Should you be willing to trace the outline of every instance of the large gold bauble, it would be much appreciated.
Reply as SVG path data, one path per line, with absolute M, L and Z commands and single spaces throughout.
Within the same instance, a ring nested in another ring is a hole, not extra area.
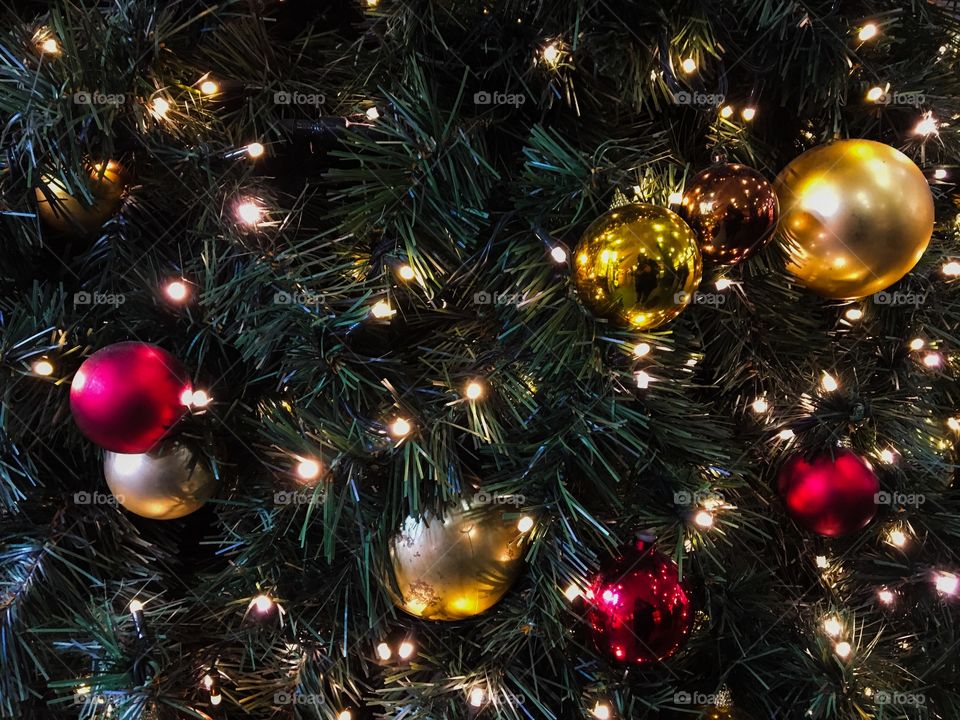
M 860 139 L 837 141 L 811 149 L 792 161 L 775 181 L 780 205 L 782 242 L 788 256 L 787 268 L 804 286 L 826 297 L 846 300 L 862 298 L 881 291 L 898 281 L 912 269 L 926 249 L 934 227 L 934 205 L 928 182 L 919 168 L 903 153 L 883 143 Z
M 576 248 L 574 264 L 574 283 L 582 302 L 592 313 L 633 329 L 644 330 L 655 328 L 675 318 L 689 303 L 700 282 L 702 271 L 701 255 L 693 231 L 679 216 L 668 209 L 647 204 L 634 203 L 612 209 L 601 216 L 588 227 Z
M 390 542 L 390 558 L 400 597 L 393 597 L 398 607 L 414 616 L 431 620 L 457 620 L 471 617 L 486 611 L 503 597 L 521 570 L 525 535 L 518 530 L 517 519 L 506 520 L 504 506 L 464 503 L 446 512 L 442 520 L 435 515 L 427 514 L 421 519 L 407 517 L 401 530 Z
M 182 444 L 170 442 L 151 452 L 139 454 L 124 454 L 104 451 L 104 474 L 109 488 L 120 504 L 128 510 L 146 518 L 167 520 L 179 518 L 198 510 L 215 492 L 217 483 L 204 462 L 196 458 L 193 452 Z
M 89 205 L 70 194 L 60 180 L 47 176 L 42 177 L 43 187 L 36 188 L 35 192 L 39 215 L 44 224 L 55 233 L 75 238 L 86 237 L 95 234 L 105 222 L 116 214 L 122 205 L 125 186 L 124 174 L 119 164 L 110 160 L 104 169 L 99 165 L 91 168 L 88 185 L 94 202 Z M 55 198 L 54 202 L 49 201 L 48 196 Z

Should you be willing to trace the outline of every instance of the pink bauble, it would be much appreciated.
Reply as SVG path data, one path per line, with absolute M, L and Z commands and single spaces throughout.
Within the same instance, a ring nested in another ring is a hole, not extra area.
M 174 356 L 157 346 L 140 342 L 121 342 L 99 350 L 87 359 L 76 372 L 71 386 L 70 402 L 74 420 L 83 434 L 99 446 L 117 453 L 144 453 L 151 449 L 185 413 L 192 393 L 191 384 L 185 368 Z
M 804 528 L 824 536 L 841 536 L 860 530 L 872 520 L 877 510 L 875 496 L 879 489 L 879 482 L 870 465 L 850 450 L 835 450 L 833 455 L 823 454 L 809 461 L 799 454 L 790 459 L 782 468 L 778 477 L 778 491 L 785 504 L 788 514 Z

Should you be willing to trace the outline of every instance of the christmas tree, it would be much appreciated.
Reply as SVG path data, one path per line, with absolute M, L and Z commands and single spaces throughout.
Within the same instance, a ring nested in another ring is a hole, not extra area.
M 698 718 L 960 718 L 960 492 L 953 486 L 960 421 L 960 226 L 955 183 L 960 176 L 960 8 L 952 2 L 520 2 L 516 0 L 250 0 L 5 3 L 0 44 L 0 167 L 2 407 L 0 428 L 0 716 L 12 718 Z

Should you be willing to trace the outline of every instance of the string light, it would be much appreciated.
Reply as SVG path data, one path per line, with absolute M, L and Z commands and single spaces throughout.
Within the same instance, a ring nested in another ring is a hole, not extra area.
M 836 379 L 831 375 L 825 371 L 823 371 L 821 379 L 821 386 L 825 392 L 833 392 L 838 389 L 839 385 Z
M 203 679 L 203 684 L 205 688 L 210 694 L 210 704 L 216 706 L 222 703 L 222 696 L 219 690 L 218 684 L 215 678 L 211 674 L 206 674 Z
M 468 400 L 478 400 L 483 396 L 484 392 L 483 385 L 477 381 L 472 381 L 465 387 L 465 395 Z
M 40 47 L 43 52 L 52 55 L 56 55 L 60 54 L 60 48 L 56 39 L 50 36 L 41 42 Z
M 366 0 L 366 3 L 369 8 L 374 8 L 378 6 L 379 2 L 379 0 Z
M 874 86 L 869 89 L 866 94 L 866 100 L 872 102 L 876 102 L 880 100 L 884 97 L 885 93 L 885 89 L 879 86 Z
M 941 354 L 934 352 L 930 352 L 923 356 L 923 363 L 926 367 L 931 368 L 935 368 L 940 366 L 942 361 Z
M 552 43 L 543 48 L 542 53 L 542 57 L 547 64 L 551 66 L 556 66 L 560 60 L 563 53 L 556 43 Z
M 889 448 L 887 448 L 881 451 L 880 456 L 882 461 L 887 464 L 892 464 L 896 462 L 897 455 L 895 451 Z
M 389 302 L 385 300 L 378 300 L 372 307 L 370 312 L 376 319 L 386 319 L 392 317 L 395 313 Z
M 314 459 L 308 458 L 301 458 L 298 463 L 296 469 L 296 473 L 298 477 L 304 480 L 311 480 L 315 479 L 320 475 L 321 469 L 320 463 Z
M 729 119 L 734 113 L 734 108 L 730 105 L 726 105 L 721 108 L 720 112 L 720 116 L 725 119 Z
M 646 356 L 651 350 L 651 346 L 644 342 L 636 344 L 633 350 L 633 355 L 638 358 Z
M 139 599 L 133 599 L 129 604 L 128 608 L 130 613 L 134 615 L 142 612 L 144 605 Z
M 566 262 L 567 258 L 567 253 L 565 249 L 559 246 L 556 246 L 551 249 L 550 254 L 553 260 L 558 263 L 562 263 Z
M 256 225 L 260 222 L 263 213 L 262 209 L 258 204 L 251 200 L 244 200 L 239 202 L 236 208 L 236 214 L 239 220 L 244 223 L 252 226 Z
M 415 650 L 415 646 L 409 641 L 402 641 L 398 648 L 398 655 L 400 658 L 405 660 L 410 658 L 413 654 Z
M 208 95 L 212 95 L 220 91 L 219 84 L 209 78 L 200 84 L 200 90 L 203 94 Z
M 611 711 L 609 705 L 598 701 L 591 712 L 597 720 L 609 720 L 611 717 Z
M 181 280 L 171 280 L 164 286 L 164 292 L 168 299 L 177 303 L 182 303 L 188 298 L 189 294 L 188 286 Z
M 946 422 L 949 429 L 955 432 L 960 432 L 960 418 L 952 417 L 948 418 Z
M 936 588 L 940 593 L 951 596 L 956 595 L 960 586 L 960 578 L 951 573 L 945 572 L 938 572 L 935 577 L 935 584 Z
M 255 159 L 264 155 L 265 151 L 265 146 L 259 142 L 254 142 L 247 145 L 245 149 L 248 156 Z
M 343 710 L 337 715 L 337 720 L 352 720 L 352 713 L 348 710 Z M 368 0 L 369 5 L 370 0 Z M 374 1 L 374 6 L 376 3 Z
M 909 348 L 914 351 L 918 351 L 922 349 L 925 345 L 925 341 L 921 338 L 918 337 L 911 340 L 909 344 Z
M 386 661 L 390 659 L 392 655 L 392 652 L 389 646 L 386 642 L 382 642 L 377 645 L 376 651 L 378 656 L 381 660 Z
M 883 588 L 878 591 L 877 595 L 880 602 L 885 605 L 890 605 L 894 603 L 895 598 L 895 594 L 888 589 Z
M 832 616 L 824 619 L 823 626 L 824 632 L 831 637 L 838 637 L 844 628 L 838 618 Z
M 842 659 L 846 659 L 850 655 L 852 651 L 852 647 L 850 643 L 846 641 L 841 641 L 834 646 L 834 650 L 837 656 Z
M 369 108 L 365 111 L 365 115 L 368 120 L 372 122 L 377 120 L 381 116 L 378 110 L 375 106 Z
M 165 99 L 161 97 L 157 97 L 152 100 L 151 106 L 153 114 L 159 118 L 165 118 L 170 108 L 170 103 Z
M 714 516 L 708 511 L 704 509 L 700 509 L 694 517 L 694 522 L 699 528 L 708 529 L 714 526 Z
M 416 275 L 412 267 L 407 264 L 401 264 L 398 268 L 398 273 L 402 280 L 409 281 L 415 279 Z
M 259 594 L 252 599 L 249 604 L 249 609 L 254 609 L 261 614 L 266 614 L 271 611 L 274 605 L 274 601 L 266 594 Z
M 755 117 L 757 112 L 755 108 L 751 107 L 747 107 L 742 110 L 741 115 L 744 121 L 751 122 Z
M 692 58 L 687 58 L 682 61 L 681 65 L 682 69 L 686 74 L 690 74 L 694 73 L 697 69 L 697 65 L 696 61 Z
M 410 422 L 403 418 L 397 418 L 390 424 L 390 434 L 397 438 L 401 438 L 404 437 L 410 433 L 412 429 Z
M 879 32 L 877 25 L 871 22 L 866 24 L 862 27 L 860 29 L 858 33 L 858 38 L 862 43 L 870 40 L 877 36 Z
M 53 374 L 55 368 L 49 360 L 45 358 L 41 358 L 34 362 L 32 366 L 32 372 L 36 375 L 45 377 Z
M 728 278 L 721 278 L 716 281 L 715 286 L 718 291 L 723 291 L 727 289 L 733 285 L 734 281 Z
M 939 126 L 937 120 L 929 110 L 923 115 L 921 119 L 915 127 L 913 133 L 926 137 L 939 134 Z
M 851 308 L 846 311 L 845 316 L 847 320 L 854 321 L 858 321 L 862 319 L 864 315 L 863 310 L 859 308 Z
M 942 271 L 944 275 L 953 277 L 960 276 L 960 261 L 952 260 L 944 264 Z
M 568 601 L 572 602 L 582 595 L 580 588 L 574 583 L 571 583 L 564 592 L 564 596 L 566 597 Z
M 889 530 L 887 537 L 888 543 L 898 548 L 902 548 L 907 544 L 908 538 L 906 534 L 902 529 L 896 528 Z
M 829 563 L 828 558 L 824 555 L 817 555 L 815 558 L 815 562 L 816 566 L 820 569 L 825 569 L 829 568 Z
M 210 404 L 212 399 L 203 389 L 192 391 L 190 405 L 195 407 L 202 408 Z
M 778 438 L 785 441 L 795 438 L 795 432 L 791 429 L 788 428 L 783 430 L 778 433 Z
M 768 401 L 764 397 L 759 397 L 755 399 L 751 406 L 753 411 L 758 414 L 764 413 L 768 411 L 769 407 Z
M 640 370 L 635 373 L 636 384 L 639 389 L 647 389 L 651 380 L 651 376 L 645 371 Z
M 942 168 L 936 168 L 933 175 L 936 180 L 942 180 L 946 179 L 948 174 L 946 169 Z
M 485 698 L 485 691 L 479 687 L 474 687 L 469 694 L 469 704 L 474 707 L 478 708 L 482 706 Z
M 518 523 L 517 528 L 520 533 L 525 533 L 529 531 L 533 528 L 534 524 L 534 519 L 528 516 L 525 516 L 520 519 Z

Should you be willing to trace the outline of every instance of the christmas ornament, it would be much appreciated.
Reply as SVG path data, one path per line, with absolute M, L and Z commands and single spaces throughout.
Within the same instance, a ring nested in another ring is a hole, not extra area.
M 123 453 L 141 453 L 150 450 L 183 415 L 192 393 L 190 381 L 184 368 L 178 360 L 162 348 L 142 342 L 121 342 L 102 349 L 90 356 L 78 369 L 71 384 L 70 403 L 75 422 L 85 436 L 107 450 Z
M 685 191 L 679 213 L 695 233 L 704 260 L 726 265 L 738 263 L 756 252 L 772 235 L 776 228 L 779 212 L 777 197 L 772 185 L 758 172 L 742 164 L 720 164 L 703 171 L 693 178 Z
M 656 551 L 650 543 L 639 540 L 620 556 L 611 560 L 593 580 L 586 594 L 588 606 L 587 618 L 592 628 L 594 641 L 598 649 L 616 661 L 642 664 L 668 658 L 682 646 L 691 628 L 693 617 L 689 591 L 680 580 L 677 565 L 672 559 Z
M 525 535 L 518 528 L 518 521 L 505 519 L 503 506 L 463 501 L 459 506 L 447 511 L 442 520 L 427 512 L 422 519 L 407 517 L 401 530 L 390 542 L 390 558 L 400 596 L 393 599 L 400 608 L 415 616 L 432 620 L 457 620 L 478 615 L 497 603 L 508 590 L 521 570 Z
M 788 513 L 797 523 L 809 530 L 825 536 L 841 536 L 860 530 L 868 524 L 874 516 L 877 508 L 875 495 L 879 490 L 879 482 L 870 465 L 852 451 L 839 449 L 833 455 L 823 454 L 810 461 L 798 454 L 791 458 L 781 469 L 778 478 L 778 491 L 784 502 Z
M 646 330 L 660 326 L 677 316 L 690 301 L 701 279 L 702 263 L 694 234 L 678 215 L 667 209 L 647 204 L 631 203 L 608 211 L 589 226 L 576 247 L 573 279 L 581 301 L 591 312 L 625 326 Z
M 94 235 L 107 220 L 118 212 L 122 204 L 125 187 L 124 174 L 118 162 L 110 161 L 105 166 L 98 165 L 90 169 L 88 186 L 93 200 L 92 205 L 71 194 L 59 179 L 44 175 L 41 180 L 43 186 L 35 189 L 38 213 L 44 224 L 52 231 L 61 235 L 78 238 Z
M 152 519 L 173 519 L 185 516 L 200 508 L 215 492 L 216 482 L 205 463 L 199 460 L 189 448 L 179 443 L 164 443 L 159 447 L 147 453 L 137 454 L 121 454 L 108 451 L 104 453 L 104 476 L 111 491 L 121 505 L 135 514 Z
M 787 268 L 806 287 L 826 297 L 837 299 L 858 299 L 882 291 L 902 278 L 920 259 L 930 240 L 934 223 L 934 206 L 928 182 L 918 167 L 905 155 L 890 146 L 869 140 L 842 140 L 811 149 L 792 161 L 775 181 L 782 215 L 781 225 L 784 247 L 787 253 Z

